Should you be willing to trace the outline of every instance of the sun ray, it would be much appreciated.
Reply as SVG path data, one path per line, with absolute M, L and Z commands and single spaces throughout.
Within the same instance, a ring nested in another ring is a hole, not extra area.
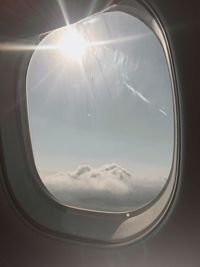
M 146 34 L 140 34 L 136 35 L 130 35 L 125 37 L 117 38 L 110 38 L 106 40 L 98 41 L 97 42 L 93 41 L 90 44 L 90 46 L 101 46 L 117 44 L 121 43 L 134 41 L 139 40 L 142 38 L 144 38 L 148 35 Z
M 56 48 L 55 46 L 51 45 L 39 45 L 39 46 L 36 44 L 37 45 L 29 44 L 13 43 L 5 42 L 4 43 L 0 43 L 0 51 L 24 51 L 41 50 L 53 50 L 51 49 L 55 50 Z
M 63 0 L 57 0 L 58 3 L 62 13 L 64 19 L 66 24 L 66 26 L 70 25 L 69 17 L 68 14 L 67 10 L 66 5 Z

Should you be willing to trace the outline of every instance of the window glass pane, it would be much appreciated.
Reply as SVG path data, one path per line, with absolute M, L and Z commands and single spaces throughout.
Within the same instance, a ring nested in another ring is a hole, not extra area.
M 151 29 L 135 17 L 122 12 L 107 12 L 70 26 L 53 31 L 44 38 L 35 51 L 30 62 L 27 75 L 27 96 L 30 132 L 34 157 L 37 170 L 45 186 L 62 203 L 70 206 L 92 210 L 118 212 L 134 210 L 146 204 L 158 195 L 168 179 L 172 164 L 174 140 L 173 126 L 174 122 L 173 105 L 171 82 L 167 62 L 161 44 Z

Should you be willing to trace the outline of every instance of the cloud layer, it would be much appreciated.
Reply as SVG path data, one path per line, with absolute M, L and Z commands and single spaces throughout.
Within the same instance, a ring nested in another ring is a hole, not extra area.
M 46 174 L 40 173 L 42 180 L 49 191 L 59 200 L 65 204 L 82 208 L 109 211 L 126 211 L 134 209 L 147 203 L 159 193 L 163 184 L 162 178 L 158 183 L 153 181 L 144 183 L 144 178 L 141 184 L 139 177 L 135 176 L 117 164 L 108 164 L 102 166 L 99 168 L 94 168 L 88 165 L 79 166 L 76 171 L 67 173 L 63 172 L 52 173 Z

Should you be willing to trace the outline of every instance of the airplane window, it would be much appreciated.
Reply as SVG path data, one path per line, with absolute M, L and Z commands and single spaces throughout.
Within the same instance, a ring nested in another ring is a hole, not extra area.
M 169 178 L 173 160 L 174 138 L 174 120 L 172 86 L 167 61 L 162 46 L 154 32 L 140 20 L 133 16 L 120 11 L 102 13 L 74 24 L 53 31 L 45 36 L 33 53 L 28 69 L 26 85 L 30 133 L 35 164 L 39 175 L 44 185 L 55 198 L 64 205 L 93 211 L 114 212 L 126 212 L 135 210 L 144 206 L 157 197 Z

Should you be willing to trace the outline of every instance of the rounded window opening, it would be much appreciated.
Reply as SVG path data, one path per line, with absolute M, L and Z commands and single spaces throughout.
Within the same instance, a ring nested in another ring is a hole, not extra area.
M 137 18 L 123 12 L 117 11 L 103 13 L 69 26 L 53 31 L 42 40 L 33 54 L 28 68 L 26 84 L 30 133 L 35 164 L 40 177 L 44 185 L 57 200 L 67 206 L 94 211 L 113 212 L 129 212 L 143 207 L 157 197 L 169 178 L 173 160 L 174 138 L 174 119 L 172 85 L 167 61 L 161 44 L 153 31 Z

